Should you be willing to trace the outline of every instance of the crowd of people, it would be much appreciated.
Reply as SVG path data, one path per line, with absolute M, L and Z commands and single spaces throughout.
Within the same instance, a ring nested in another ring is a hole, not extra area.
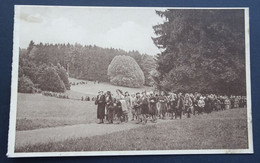
M 49 91 L 45 91 L 41 92 L 43 94 L 41 95 L 47 96 L 59 98 L 65 99 L 69 99 L 69 96 L 62 93 L 58 93 Z
M 81 81 L 79 82 L 70 82 L 70 85 L 74 86 L 83 84 L 87 84 L 87 81 Z
M 81 101 L 91 101 L 90 97 L 88 96 L 84 97 L 83 95 L 81 98 Z
M 45 96 L 54 97 L 56 98 L 67 99 L 75 100 L 88 101 L 86 102 L 91 101 L 95 101 L 96 99 L 96 97 L 92 97 L 92 98 L 89 96 L 81 96 L 81 100 L 79 97 L 70 97 L 69 95 L 62 93 L 53 92 L 49 91 L 41 91 L 40 93 Z
M 69 82 L 71 86 L 74 86 L 87 84 L 89 83 L 86 81 L 79 81 L 75 82 Z M 98 84 L 101 82 L 98 80 L 94 80 L 93 82 L 94 84 Z
M 132 94 L 131 95 L 127 92 L 123 93 L 120 89 L 116 90 L 116 95 L 114 95 L 109 91 L 105 92 L 99 91 L 95 101 L 95 103 L 97 106 L 97 119 L 100 121 L 97 123 L 101 124 L 105 122 L 105 120 L 110 124 L 115 122 L 118 123 L 127 122 L 130 116 L 132 121 L 136 121 L 137 124 L 146 124 L 149 119 L 152 123 L 156 123 L 158 118 L 160 119 L 164 119 L 168 116 L 170 119 L 174 119 L 181 118 L 185 115 L 188 119 L 193 115 L 208 114 L 213 111 L 217 111 L 230 109 L 237 108 L 246 107 L 246 96 L 224 96 L 212 94 L 208 94 L 204 95 L 199 93 L 184 93 L 186 94 L 178 93 L 179 94 L 162 92 L 159 94 L 152 92 L 148 92 L 144 91 L 140 93 Z

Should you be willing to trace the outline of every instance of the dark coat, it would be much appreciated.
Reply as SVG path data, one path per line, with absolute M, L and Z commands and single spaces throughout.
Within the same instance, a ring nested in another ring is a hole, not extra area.
M 100 119 L 104 119 L 105 115 L 105 108 L 106 100 L 104 95 L 98 95 L 96 99 L 95 103 L 97 106 L 97 118 Z
M 205 100 L 205 108 L 204 108 L 206 113 L 210 113 L 212 110 L 212 103 L 211 99 L 207 98 Z
M 146 97 L 142 97 L 141 101 L 142 100 L 141 110 L 141 114 L 148 114 L 149 112 L 149 108 L 148 103 L 149 105 L 148 100 L 148 98 Z
M 177 99 L 174 99 L 170 100 L 170 110 L 168 111 L 172 112 L 176 112 L 177 108 L 177 101 L 178 103 Z
M 149 99 L 150 107 L 150 114 L 152 115 L 156 115 L 157 108 L 156 105 L 157 101 L 156 97 L 152 97 Z
M 115 115 L 119 118 L 123 115 L 122 106 L 121 102 L 119 101 L 116 102 L 115 111 Z
M 177 109 L 183 110 L 184 104 L 184 97 L 179 97 L 177 103 L 177 107 L 176 105 Z
M 136 101 L 134 108 L 136 112 L 137 115 L 140 115 L 141 113 L 142 99 L 141 98 L 137 98 Z
M 114 105 L 114 101 L 111 95 L 110 95 L 106 97 L 106 101 L 107 115 L 107 120 L 109 121 L 113 121 L 114 107 L 115 109 Z

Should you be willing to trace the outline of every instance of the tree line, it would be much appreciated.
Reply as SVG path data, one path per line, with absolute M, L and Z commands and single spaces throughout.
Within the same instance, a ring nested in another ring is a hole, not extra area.
M 84 46 L 79 44 L 41 44 L 43 43 L 35 44 L 32 40 L 27 49 L 20 49 L 19 54 L 20 61 L 19 62 L 19 75 L 23 81 L 22 83 L 26 82 L 28 84 L 32 83 L 38 88 L 48 91 L 63 92 L 69 88 L 68 76 L 69 77 L 86 80 L 105 82 L 109 82 L 110 78 L 108 75 L 108 69 L 109 65 L 113 59 L 117 56 L 127 56 L 133 58 L 140 68 L 144 76 L 144 83 L 141 84 L 150 85 L 152 81 L 150 75 L 150 71 L 155 68 L 155 62 L 154 57 L 146 54 L 141 54 L 137 51 L 131 51 L 127 52 L 123 50 L 119 49 L 109 48 L 102 48 L 97 46 L 87 45 Z M 47 77 L 52 71 L 52 77 L 49 81 L 41 82 L 43 73 L 48 67 Z M 54 86 L 50 89 L 47 89 L 42 85 L 47 84 Z M 50 84 L 55 81 L 56 85 Z M 58 80 L 58 77 L 63 80 Z M 58 89 L 54 89 L 55 86 Z M 127 86 L 132 86 L 131 84 Z

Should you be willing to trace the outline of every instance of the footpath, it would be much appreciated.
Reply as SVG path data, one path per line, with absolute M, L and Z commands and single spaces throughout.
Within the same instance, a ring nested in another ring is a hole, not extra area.
M 171 119 L 162 120 L 158 119 L 157 123 L 153 123 L 149 120 L 146 125 L 141 124 L 136 124 L 136 121 L 130 121 L 126 123 L 115 124 L 98 124 L 94 123 L 86 124 L 82 124 L 67 126 L 54 127 L 50 128 L 46 128 L 31 130 L 20 131 L 16 131 L 15 146 L 15 148 L 23 147 L 28 145 L 32 145 L 41 143 L 56 142 L 63 141 L 67 139 L 72 139 L 83 138 L 101 135 L 104 135 L 116 132 L 121 131 L 129 130 L 135 128 L 142 127 L 150 125 L 154 125 L 162 123 L 172 122 L 177 120 L 169 120 Z

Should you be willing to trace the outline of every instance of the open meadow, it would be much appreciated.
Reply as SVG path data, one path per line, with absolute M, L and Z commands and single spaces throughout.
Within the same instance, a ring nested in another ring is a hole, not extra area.
M 116 86 L 109 83 L 99 82 L 101 83 L 96 83 L 92 81 L 80 80 L 72 78 L 69 78 L 70 82 L 73 82 L 78 83 L 82 81 L 83 82 L 87 82 L 87 84 L 81 84 L 74 86 L 71 87 L 71 90 L 75 92 L 84 94 L 93 95 L 91 96 L 95 95 L 96 96 L 98 91 L 101 90 L 106 92 L 107 91 L 111 91 L 112 94 L 116 94 L 116 90 L 119 89 L 123 91 L 124 92 L 128 91 L 130 94 L 140 92 L 144 90 L 148 91 L 146 92 L 152 91 L 152 87 L 150 87 L 144 86 L 140 88 L 133 88 L 120 86 Z
M 119 125 L 115 124 L 111 125 L 105 124 L 103 126 L 104 131 L 107 127 L 122 128 L 125 126 L 125 130 L 114 132 L 107 134 L 88 137 L 71 138 L 61 141 L 50 141 L 43 143 L 29 144 L 22 146 L 16 148 L 15 152 L 53 152 L 76 151 L 109 151 L 132 150 L 165 150 L 198 149 L 244 149 L 248 148 L 247 125 L 246 108 L 241 108 L 237 109 L 227 110 L 204 115 L 194 116 L 190 119 L 186 118 L 181 120 L 166 120 L 159 122 L 156 124 L 152 124 L 148 122 L 148 125 L 136 125 L 137 127 L 130 129 L 128 128 L 129 124 L 124 123 Z M 79 128 L 79 133 L 81 132 Z
M 81 97 L 89 96 L 90 97 L 96 97 L 98 91 L 101 90 L 107 91 L 109 90 L 115 94 L 116 89 L 120 89 L 131 93 L 135 93 L 139 91 L 144 90 L 150 91 L 152 89 L 150 87 L 136 88 L 120 87 L 105 83 L 94 84 L 94 81 L 88 81 L 87 80 L 87 84 L 80 84 L 75 86 L 71 86 L 71 90 L 66 91 L 64 94 L 69 96 L 70 99 L 62 99 L 53 97 L 45 96 L 41 94 L 28 94 L 18 93 L 17 113 L 17 117 L 16 128 L 19 131 L 24 130 L 28 130 L 51 127 L 80 124 L 91 123 L 96 123 L 96 106 L 94 105 L 94 101 L 81 101 Z M 78 83 L 82 81 L 86 82 L 85 80 L 79 80 L 71 78 L 70 79 L 71 82 L 78 82 Z
M 16 152 L 50 152 L 73 151 L 99 151 L 132 150 L 167 150 L 190 149 L 243 149 L 248 148 L 247 125 L 247 112 L 246 108 L 233 109 L 216 112 L 209 114 L 197 115 L 190 118 L 183 117 L 183 119 L 171 120 L 167 117 L 166 120 L 159 120 L 155 123 L 148 122 L 148 125 L 137 125 L 134 120 L 127 123 L 109 125 L 109 124 L 98 125 L 96 117 L 96 106 L 93 101 L 81 101 L 81 96 L 88 96 L 93 97 L 99 89 L 106 91 L 107 90 L 114 92 L 117 88 L 134 93 L 145 89 L 148 91 L 152 89 L 147 87 L 139 89 L 122 87 L 118 87 L 105 83 L 95 84 L 89 80 L 87 84 L 80 84 L 72 87 L 66 94 L 72 99 L 64 99 L 53 97 L 45 96 L 41 94 L 26 94 L 18 93 L 16 132 Z M 74 82 L 80 82 L 80 80 L 70 79 Z
M 96 120 L 96 107 L 93 101 L 85 101 L 66 99 L 61 99 L 53 97 L 47 97 L 40 94 L 20 94 L 19 92 L 18 96 L 17 115 L 16 130 L 20 131 L 21 130 L 30 130 L 49 127 L 54 127 L 59 126 L 70 125 L 95 122 Z

